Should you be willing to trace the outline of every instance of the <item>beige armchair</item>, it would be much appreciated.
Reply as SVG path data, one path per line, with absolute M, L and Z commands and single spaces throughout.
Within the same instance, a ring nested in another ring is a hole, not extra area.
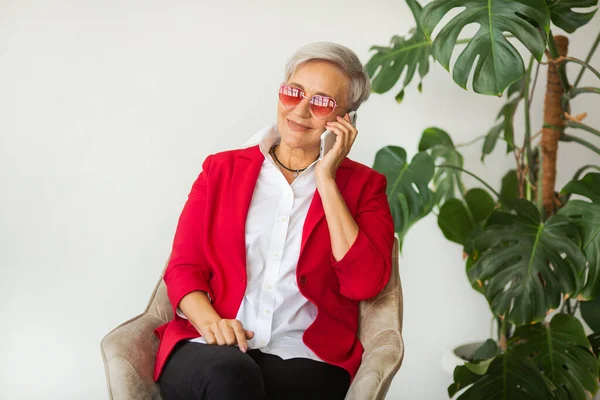
M 165 285 L 161 277 L 154 290 L 145 311 L 140 315 L 120 325 L 104 337 L 101 343 L 101 350 L 105 366 L 109 397 L 115 400 L 136 399 L 161 399 L 159 387 L 153 380 L 153 371 L 155 355 L 158 347 L 158 340 L 153 332 L 155 328 L 169 321 L 173 316 Z M 362 363 L 346 397 L 347 400 L 384 399 L 394 376 L 399 369 L 404 355 L 404 346 L 402 336 L 402 320 L 403 302 L 398 263 L 398 241 L 394 240 L 392 273 L 388 284 L 378 296 L 360 304 L 360 312 L 359 337 L 364 347 Z

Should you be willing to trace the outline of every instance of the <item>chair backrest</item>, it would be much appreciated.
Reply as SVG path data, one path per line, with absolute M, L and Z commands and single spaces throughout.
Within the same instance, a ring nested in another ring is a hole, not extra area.
M 358 336 L 365 349 L 368 349 L 371 341 L 379 332 L 386 330 L 402 331 L 403 309 L 403 301 L 401 283 L 399 273 L 399 258 L 398 239 L 395 239 L 392 254 L 392 267 L 390 279 L 385 287 L 380 294 L 369 300 L 361 302 L 360 306 L 359 329 Z M 173 318 L 173 314 L 172 307 L 168 298 L 166 290 L 166 286 L 162 278 L 168 264 L 170 257 L 169 255 L 162 272 L 161 276 L 154 290 L 147 306 L 145 312 L 156 316 L 165 324 Z
M 156 285 L 146 308 L 145 312 L 153 315 L 157 317 L 165 324 L 173 318 L 173 310 L 168 297 L 166 287 L 163 278 L 166 269 L 170 259 L 170 254 L 161 273 L 159 280 Z
M 378 295 L 371 299 L 361 302 L 360 307 L 360 315 L 358 336 L 365 349 L 369 349 L 371 341 L 379 333 L 386 330 L 393 330 L 401 333 L 403 320 L 403 300 L 401 282 L 399 272 L 399 246 L 398 239 L 395 237 L 392 255 L 392 263 L 390 279 L 385 287 Z

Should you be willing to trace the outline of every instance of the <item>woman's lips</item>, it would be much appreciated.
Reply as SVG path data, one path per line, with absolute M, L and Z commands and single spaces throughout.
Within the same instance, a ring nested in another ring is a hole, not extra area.
M 295 131 L 300 132 L 307 132 L 311 130 L 312 129 L 298 124 L 291 120 L 287 119 L 287 123 L 290 128 Z

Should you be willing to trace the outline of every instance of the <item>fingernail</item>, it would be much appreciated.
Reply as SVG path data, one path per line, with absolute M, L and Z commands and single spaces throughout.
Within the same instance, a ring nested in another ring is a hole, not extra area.
M 246 349 L 247 350 L 245 346 L 241 346 L 240 348 L 242 351 L 242 352 L 246 353 Z

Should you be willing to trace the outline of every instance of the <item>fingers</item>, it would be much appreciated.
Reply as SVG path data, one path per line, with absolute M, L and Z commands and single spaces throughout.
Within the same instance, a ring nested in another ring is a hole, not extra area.
M 225 344 L 229 345 L 233 345 L 237 343 L 236 336 L 228 320 L 222 319 L 219 323 L 219 327 L 222 333 L 225 340 Z
M 242 323 L 238 320 L 233 320 L 221 319 L 220 321 L 207 325 L 200 331 L 207 344 L 214 345 L 233 345 L 237 344 L 241 351 L 246 352 L 248 348 L 247 340 L 254 338 L 254 332 L 244 329 Z
M 235 335 L 236 343 L 237 341 L 238 346 L 242 352 L 246 352 L 247 350 L 246 332 L 242 325 L 239 321 L 235 320 L 232 324 L 232 328 Z
M 349 151 L 349 149 L 352 145 L 356 137 L 358 132 L 349 120 L 348 113 L 344 118 L 337 116 L 337 121 L 328 122 L 327 128 L 339 135 L 337 136 L 342 135 L 343 143 Z
M 348 113 L 346 113 L 346 114 L 343 118 L 339 117 L 337 119 L 338 122 L 347 128 L 348 128 L 348 138 L 349 142 L 348 143 L 351 147 L 356 137 L 358 132 L 355 126 L 350 122 L 350 118 Z
M 336 141 L 333 148 L 336 149 L 340 149 L 341 154 L 346 154 L 349 150 L 347 146 L 348 141 L 347 140 L 348 135 L 345 127 L 342 128 L 341 124 L 334 122 L 330 122 L 327 128 L 336 134 Z
M 201 329 L 200 333 L 201 333 L 208 345 L 209 344 L 214 344 L 216 343 L 216 339 L 214 334 L 213 333 L 211 328 L 210 325 L 205 328 Z
M 226 343 L 225 338 L 222 331 L 221 330 L 219 323 L 215 323 L 214 325 L 213 323 L 212 331 L 216 339 L 217 344 L 220 345 L 225 345 Z

